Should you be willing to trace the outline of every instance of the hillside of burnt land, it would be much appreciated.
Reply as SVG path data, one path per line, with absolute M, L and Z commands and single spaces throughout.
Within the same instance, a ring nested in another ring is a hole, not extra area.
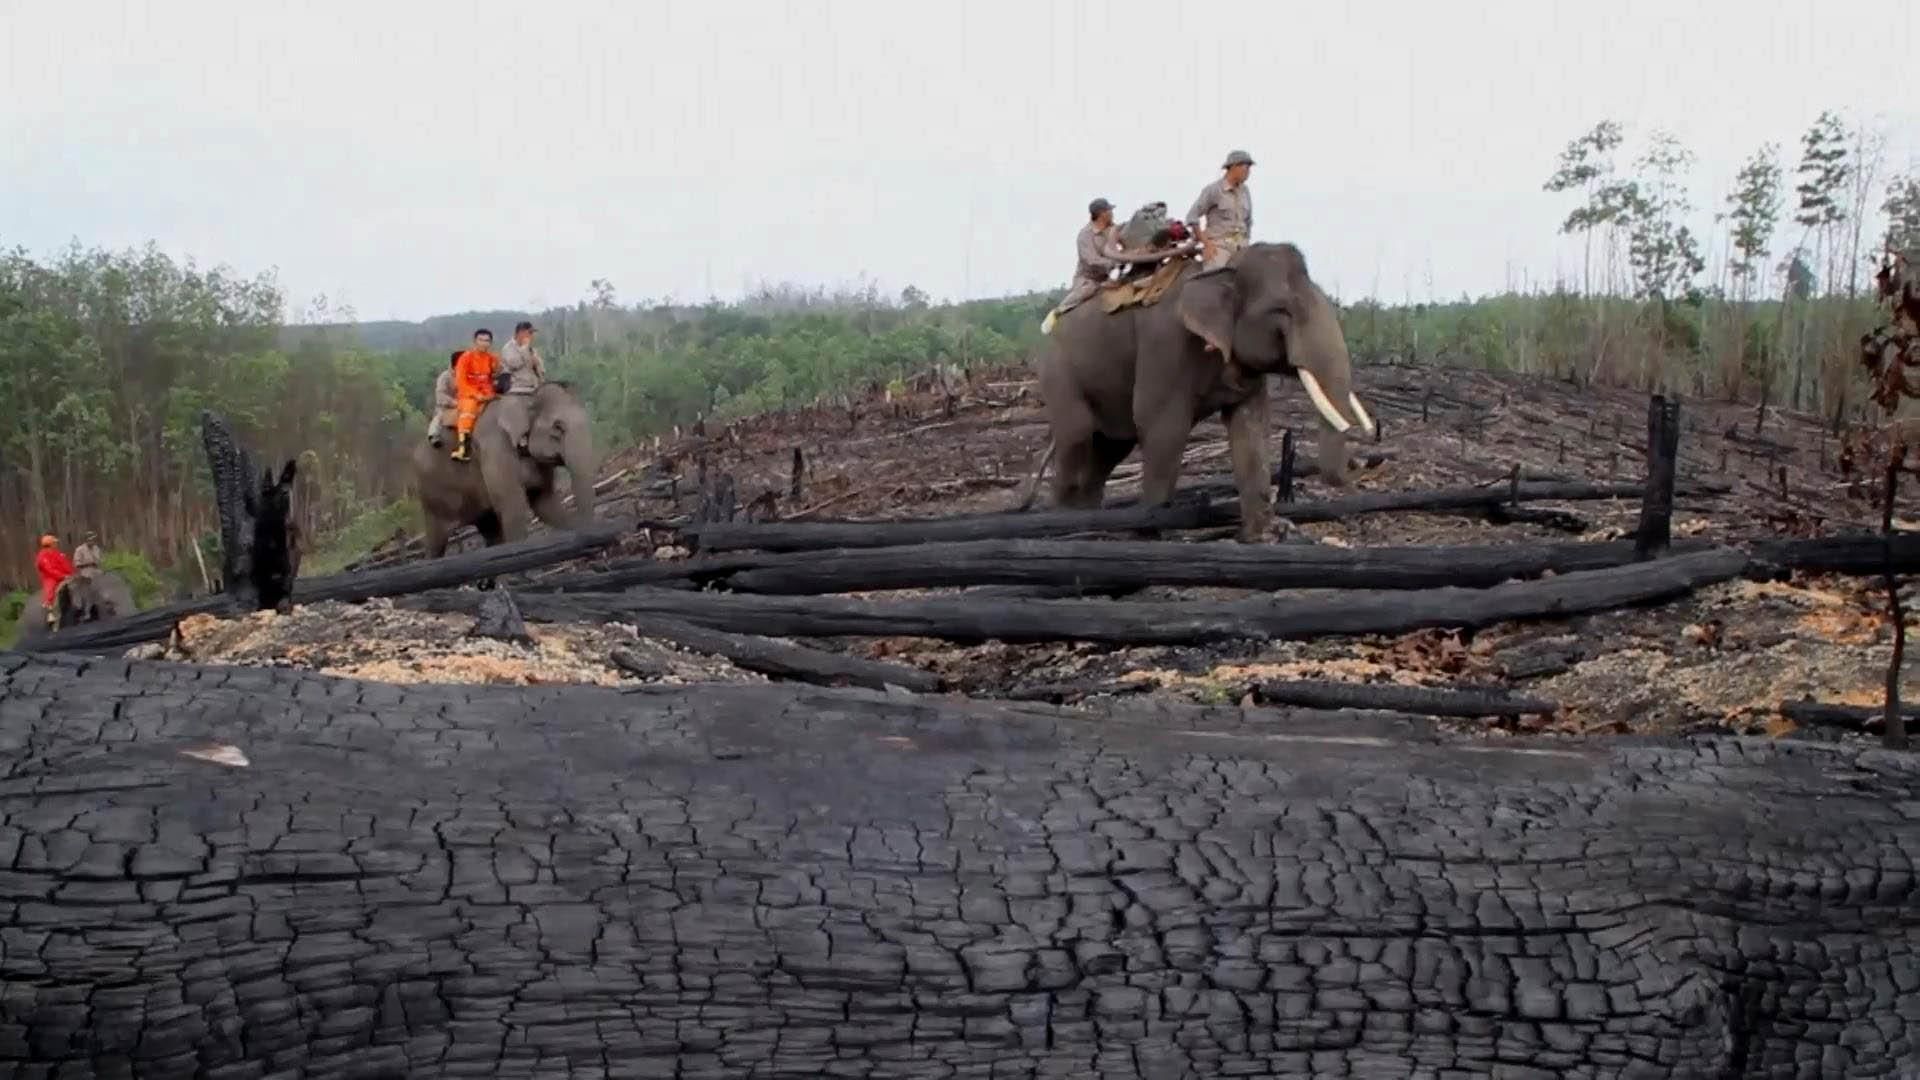
M 1863 725 L 1860 709 L 1877 704 L 1891 655 L 1891 621 L 1877 576 L 1829 573 L 1714 574 L 1697 585 L 1599 607 L 1555 602 L 1522 618 L 1497 607 L 1448 625 L 1447 603 L 1489 592 L 1505 572 L 1568 585 L 1629 547 L 1640 514 L 1649 400 L 1645 394 L 1464 369 L 1369 365 L 1357 371 L 1358 391 L 1381 426 L 1380 439 L 1353 445 L 1346 483 L 1315 473 L 1315 425 L 1304 393 L 1276 380 L 1271 455 L 1277 468 L 1288 431 L 1300 433 L 1290 501 L 1279 509 L 1299 519 L 1274 546 L 1240 546 L 1220 515 L 1231 513 L 1225 432 L 1217 420 L 1192 434 L 1181 487 L 1206 512 L 1158 531 L 1158 544 L 1114 526 L 1003 531 L 1046 440 L 1044 410 L 1024 369 L 928 376 L 857 398 L 720 423 L 609 460 L 597 485 L 600 518 L 641 524 L 594 555 L 501 578 L 531 625 L 529 644 L 466 635 L 480 593 L 470 590 L 303 604 L 292 615 L 186 619 L 169 642 L 138 651 L 206 663 L 284 665 L 392 682 L 624 684 L 792 677 L 790 662 L 826 656 L 920 690 L 1098 707 L 1120 697 L 1209 703 L 1340 704 L 1338 687 L 1464 689 L 1495 704 L 1448 721 L 1464 731 L 1830 733 Z M 1811 416 L 1687 399 L 1682 404 L 1673 533 L 1676 559 L 1723 546 L 1859 534 L 1878 527 L 1873 488 L 1843 460 L 1842 439 Z M 1348 581 L 1241 579 L 1161 566 L 1219 562 L 1266 549 L 1338 561 L 1338 552 L 1440 560 L 1440 583 L 1480 587 L 1441 594 Z M 879 535 L 875 522 L 939 524 L 888 526 L 905 543 L 857 550 L 756 552 L 771 528 L 840 522 L 839 536 Z M 419 560 L 418 537 L 397 537 L 351 568 L 356 573 Z M 1109 507 L 1138 498 L 1137 459 L 1122 465 L 1108 491 Z M 1343 632 L 1345 625 L 1420 625 L 1388 632 Z M 1224 630 L 1178 628 L 1216 612 Z M 1917 515 L 1908 497 L 1897 523 L 1910 528 Z

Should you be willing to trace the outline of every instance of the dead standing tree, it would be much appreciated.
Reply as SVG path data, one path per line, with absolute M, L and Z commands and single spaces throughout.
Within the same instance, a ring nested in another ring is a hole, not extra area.
M 1892 560 L 1893 514 L 1901 472 L 1908 471 L 1908 452 L 1920 439 L 1920 418 L 1900 416 L 1904 402 L 1920 400 L 1920 266 L 1916 266 L 1916 251 L 1888 251 L 1876 276 L 1878 296 L 1887 309 L 1889 321 L 1862 337 L 1862 360 L 1872 379 L 1870 399 L 1881 407 L 1887 421 L 1878 437 L 1883 440 L 1882 530 L 1889 551 L 1884 576 L 1894 633 L 1893 650 L 1886 681 L 1885 740 L 1889 747 L 1904 747 L 1908 741 L 1899 699 L 1899 678 L 1905 652 L 1905 617 Z M 1876 457 L 1870 444 L 1863 460 L 1872 461 Z
M 291 504 L 296 462 L 288 459 L 277 481 L 269 469 L 256 474 L 253 456 L 238 442 L 224 419 L 209 411 L 201 412 L 203 441 L 213 480 L 216 507 L 220 522 L 222 590 L 238 610 L 289 609 L 299 559 L 297 531 Z

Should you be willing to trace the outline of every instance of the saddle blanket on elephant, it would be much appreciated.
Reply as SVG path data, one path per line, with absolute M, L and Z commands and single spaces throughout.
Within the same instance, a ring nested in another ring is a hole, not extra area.
M 1110 314 L 1132 306 L 1149 306 L 1155 303 L 1187 272 L 1195 266 L 1194 259 L 1182 257 L 1174 259 L 1162 265 L 1147 277 L 1124 282 L 1101 293 L 1100 297 L 1104 310 Z

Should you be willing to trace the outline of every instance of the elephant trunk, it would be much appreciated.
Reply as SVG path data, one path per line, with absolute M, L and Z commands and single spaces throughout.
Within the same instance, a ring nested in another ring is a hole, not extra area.
M 584 527 L 592 522 L 595 508 L 595 494 L 594 489 L 599 463 L 595 454 L 590 433 L 583 430 L 570 430 L 564 435 L 563 444 L 564 461 L 568 472 L 574 507 L 574 519 L 577 527 Z

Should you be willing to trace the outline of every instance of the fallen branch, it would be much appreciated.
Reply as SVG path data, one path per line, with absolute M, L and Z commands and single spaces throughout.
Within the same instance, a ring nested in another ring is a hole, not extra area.
M 777 678 L 792 679 L 825 686 L 856 686 L 880 690 L 892 685 L 916 692 L 936 692 L 942 688 L 939 676 L 914 668 L 857 658 L 755 636 L 726 633 L 673 618 L 639 614 L 625 620 L 643 637 L 670 642 L 680 647 L 725 658 L 738 667 Z
M 548 621 L 628 621 L 640 615 L 665 615 L 717 629 L 793 637 L 828 636 L 917 636 L 965 642 L 1090 641 L 1121 645 L 1192 644 L 1241 639 L 1297 639 L 1330 635 L 1393 634 L 1431 627 L 1479 627 L 1519 619 L 1567 616 L 1666 599 L 1740 575 L 1748 562 L 1744 552 L 1716 548 L 1672 558 L 1479 589 L 1448 587 L 1420 591 L 1344 593 L 1326 597 L 1267 599 L 1223 603 L 935 598 L 883 603 L 835 598 L 758 596 L 642 590 L 624 593 L 536 594 L 521 597 L 527 616 Z M 441 590 L 402 601 L 408 607 L 437 612 L 469 612 L 477 607 L 479 593 Z
M 527 540 L 385 569 L 298 580 L 294 586 L 294 602 L 304 604 L 332 601 L 354 602 L 455 586 L 570 560 L 609 547 L 634 529 L 630 522 L 600 524 L 582 531 L 561 530 Z M 118 621 L 91 623 L 40 638 L 21 648 L 33 652 L 94 651 L 125 647 L 164 638 L 181 618 L 224 610 L 229 600 L 216 597 L 149 610 Z
M 1556 702 L 1515 695 L 1493 688 L 1456 689 L 1407 686 L 1388 684 L 1362 684 L 1315 680 L 1264 682 L 1255 687 L 1257 696 L 1266 704 L 1329 709 L 1367 709 L 1431 716 L 1474 718 L 1551 714 L 1559 710 Z
M 1782 703 L 1779 712 L 1797 725 L 1833 728 L 1860 733 L 1881 734 L 1886 729 L 1884 708 L 1821 703 L 1810 700 Z M 1907 720 L 1920 721 L 1920 707 L 1907 707 L 1900 710 L 1900 715 Z
M 1051 590 L 1060 596 L 1118 594 L 1157 586 L 1235 588 L 1265 591 L 1294 588 L 1410 590 L 1451 585 L 1482 588 L 1508 580 L 1613 567 L 1634 561 L 1634 541 L 1340 548 L 1308 544 L 1244 545 L 1150 541 L 988 540 L 816 551 L 736 552 L 678 560 L 631 557 L 599 570 L 559 575 L 522 588 L 524 593 L 609 592 L 643 586 L 791 595 L 933 588 L 1006 588 Z M 1750 544 L 1749 577 L 1776 577 L 1792 571 L 1878 576 L 1884 571 L 1885 540 L 1876 535 L 1808 540 L 1762 540 Z M 1907 534 L 1894 539 L 1895 569 L 1901 573 L 1920 572 L 1920 534 Z M 1706 541 L 1680 540 L 1670 551 L 1704 551 Z
M 1084 533 L 1198 529 L 1238 524 L 1238 501 L 1197 499 L 1155 507 L 986 514 L 942 519 L 748 525 L 728 523 L 697 524 L 681 531 L 684 538 L 706 551 L 748 550 L 785 551 L 885 547 L 934 542 L 1052 537 Z M 1324 522 L 1379 512 L 1476 510 L 1513 501 L 1574 501 L 1641 497 L 1643 485 L 1565 483 L 1519 485 L 1517 493 L 1507 486 L 1368 493 L 1280 507 L 1278 515 L 1296 523 Z M 1721 494 L 1731 489 L 1723 484 L 1694 484 L 1676 493 L 1694 495 Z
M 1035 586 L 1111 590 L 1166 586 L 1238 588 L 1267 591 L 1292 588 L 1421 589 L 1446 585 L 1489 586 L 1510 579 L 1619 566 L 1633 560 L 1632 542 L 1346 548 L 1305 544 L 1199 544 L 1145 541 L 1010 540 L 908 545 L 899 547 L 725 555 L 668 562 L 641 560 L 603 572 L 576 574 L 542 583 L 536 591 L 607 591 L 678 580 L 745 593 L 797 595 L 946 587 Z

